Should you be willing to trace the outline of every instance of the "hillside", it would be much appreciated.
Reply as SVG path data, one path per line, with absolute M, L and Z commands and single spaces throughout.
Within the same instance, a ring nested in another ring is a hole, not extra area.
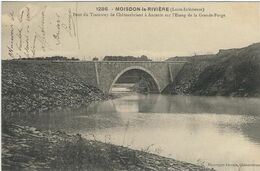
M 13 119 L 18 114 L 42 113 L 43 111 L 60 109 L 65 107 L 70 108 L 76 108 L 84 104 L 87 104 L 93 101 L 102 100 L 109 98 L 98 89 L 89 85 L 76 75 L 67 70 L 63 65 L 51 65 L 51 62 L 38 61 L 29 61 L 25 62 L 21 61 L 2 61 L 2 119 Z
M 185 57 L 190 63 L 186 64 L 181 71 L 177 77 L 174 83 L 169 85 L 165 90 L 164 93 L 169 94 L 204 95 L 202 96 L 229 96 L 252 97 L 260 97 L 260 43 L 256 43 L 247 47 L 239 49 L 220 50 L 216 55 L 205 55 L 201 56 Z M 171 58 L 170 60 L 179 60 L 179 58 Z

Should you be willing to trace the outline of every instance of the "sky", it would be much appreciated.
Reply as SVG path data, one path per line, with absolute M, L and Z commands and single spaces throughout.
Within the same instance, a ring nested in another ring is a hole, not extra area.
M 164 60 L 170 57 L 179 56 L 188 56 L 196 54 L 212 54 L 217 53 L 219 49 L 239 48 L 247 46 L 253 43 L 260 42 L 260 2 L 77 2 L 2 2 L 2 59 L 10 59 L 22 57 L 32 57 L 53 56 L 58 55 L 70 57 L 75 57 L 85 60 L 91 60 L 95 57 L 102 59 L 106 55 L 137 56 L 145 55 L 154 60 Z M 158 11 L 115 11 L 116 7 L 167 7 L 170 9 L 178 9 L 189 8 L 202 9 L 205 11 Z M 126 16 L 124 17 L 115 15 L 118 13 L 123 14 L 149 14 L 158 15 L 162 13 L 163 17 L 154 16 L 144 17 Z M 186 17 L 174 17 L 173 13 L 184 14 Z M 109 15 L 107 16 L 91 16 L 90 12 L 100 15 Z M 82 16 L 76 16 L 72 13 L 82 14 Z M 112 12 L 115 16 L 110 16 Z M 188 17 L 188 13 L 192 16 Z

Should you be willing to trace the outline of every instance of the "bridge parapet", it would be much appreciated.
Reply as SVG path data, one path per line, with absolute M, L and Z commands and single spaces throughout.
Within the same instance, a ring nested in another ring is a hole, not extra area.
M 109 64 L 114 63 L 143 63 L 141 64 L 148 63 L 172 63 L 170 64 L 179 63 L 191 63 L 188 61 L 185 60 L 181 61 L 63 61 L 66 62 L 71 62 L 75 63 L 79 62 L 80 63 L 84 62 L 91 63 L 111 63 Z

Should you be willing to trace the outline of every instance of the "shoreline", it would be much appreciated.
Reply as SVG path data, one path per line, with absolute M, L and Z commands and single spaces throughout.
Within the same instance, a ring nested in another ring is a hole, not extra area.
M 200 166 L 163 157 L 148 153 L 110 144 L 107 144 L 82 138 L 80 134 L 74 135 L 69 135 L 61 131 L 47 130 L 39 130 L 26 124 L 26 120 L 32 120 L 36 114 L 54 110 L 62 111 L 63 106 L 72 110 L 76 110 L 81 105 L 108 99 L 118 97 L 110 95 L 104 93 L 95 87 L 89 85 L 88 82 L 84 82 L 80 76 L 74 73 L 63 65 L 52 65 L 48 63 L 25 63 L 5 62 L 3 65 L 2 92 L 2 102 L 3 106 L 2 111 L 2 168 L 5 170 L 66 170 L 185 170 L 197 170 L 202 171 L 211 169 Z
M 138 150 L 129 149 L 129 148 L 101 142 L 82 138 L 80 134 L 70 135 L 60 131 L 52 131 L 40 130 L 33 127 L 10 124 L 6 125 L 3 125 L 2 144 L 2 168 L 5 170 L 19 170 L 24 169 L 41 170 L 45 169 L 54 170 L 60 169 L 71 170 L 188 170 L 209 171 L 215 170 L 201 166 L 168 158 Z

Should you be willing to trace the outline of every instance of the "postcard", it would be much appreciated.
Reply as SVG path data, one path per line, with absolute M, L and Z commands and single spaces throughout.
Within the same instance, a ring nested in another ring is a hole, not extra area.
M 91 1 L 70 2 L 32 1 L 4 1 L 2 5 L 2 39 L 1 61 L 2 65 L 2 110 L 1 114 L 2 124 L 2 170 L 112 170 L 207 171 L 211 170 L 224 171 L 255 171 L 260 170 L 260 2 L 205 2 L 111 1 L 107 2 Z

